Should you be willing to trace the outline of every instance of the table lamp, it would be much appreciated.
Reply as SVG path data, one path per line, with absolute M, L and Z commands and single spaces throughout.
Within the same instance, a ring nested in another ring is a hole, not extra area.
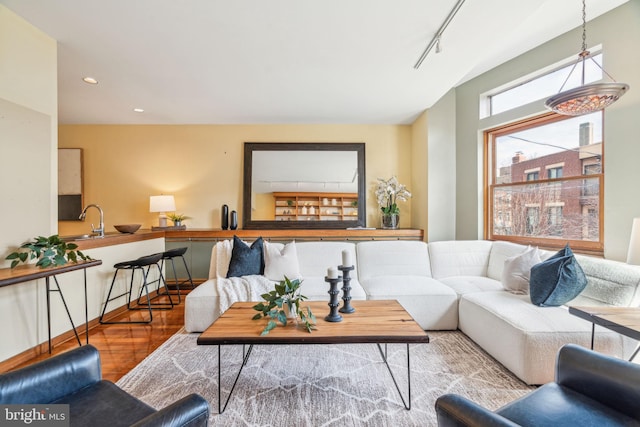
M 627 263 L 634 265 L 640 265 L 640 218 L 634 218 L 633 221 L 630 240 L 627 257 Z
M 161 195 L 157 196 L 150 196 L 150 212 L 159 212 L 159 227 L 167 227 L 167 219 L 166 212 L 172 212 L 176 210 L 175 201 L 173 195 Z

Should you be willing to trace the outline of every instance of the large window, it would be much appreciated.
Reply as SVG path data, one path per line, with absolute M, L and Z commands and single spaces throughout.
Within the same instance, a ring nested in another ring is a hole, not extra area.
M 581 62 L 571 74 L 574 64 L 568 65 L 554 71 L 539 76 L 492 95 L 489 97 L 490 115 L 498 114 L 536 100 L 548 97 L 557 93 L 564 83 L 563 91 L 580 86 L 582 76 L 580 70 L 582 66 Z M 602 69 L 593 62 L 595 61 L 602 67 L 602 54 L 597 54 L 592 57 L 594 61 L 589 60 L 585 62 L 585 68 L 584 83 L 589 83 L 597 81 L 603 78 Z
M 602 112 L 582 116 L 572 117 L 548 114 L 529 120 L 505 126 L 485 132 L 486 155 L 487 211 L 485 221 L 487 238 L 494 240 L 506 240 L 549 247 L 558 247 L 570 242 L 572 248 L 598 252 L 603 250 L 602 237 L 602 195 L 604 172 L 602 157 L 603 149 Z

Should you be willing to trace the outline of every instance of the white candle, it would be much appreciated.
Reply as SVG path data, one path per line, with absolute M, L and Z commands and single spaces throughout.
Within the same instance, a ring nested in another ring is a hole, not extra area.
M 338 278 L 338 269 L 335 267 L 329 267 L 327 271 L 327 277 L 331 279 L 335 279 Z
M 345 249 L 345 250 L 342 251 L 342 266 L 345 267 L 350 267 L 352 266 L 351 255 L 350 251 L 349 251 Z

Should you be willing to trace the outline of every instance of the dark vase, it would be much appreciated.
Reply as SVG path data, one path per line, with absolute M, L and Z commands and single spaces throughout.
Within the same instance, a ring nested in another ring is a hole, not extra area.
M 381 218 L 382 220 L 382 228 L 385 229 L 397 229 L 399 225 L 399 214 L 385 214 L 383 213 Z
M 221 215 L 221 228 L 226 231 L 229 227 L 229 212 L 228 207 L 225 203 L 223 206 L 222 204 Z
M 231 210 L 230 225 L 230 229 L 232 230 L 236 230 L 238 226 L 238 222 L 237 213 L 234 209 L 232 212 Z

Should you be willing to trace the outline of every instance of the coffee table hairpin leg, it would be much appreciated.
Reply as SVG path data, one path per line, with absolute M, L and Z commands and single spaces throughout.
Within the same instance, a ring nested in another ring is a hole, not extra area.
M 408 394 L 406 402 L 404 397 L 396 380 L 392 370 L 388 362 L 387 355 L 387 346 L 386 342 L 384 351 L 378 342 L 377 345 L 383 360 L 387 367 L 396 388 L 404 406 L 406 410 L 411 410 L 411 382 L 410 359 L 410 354 L 409 343 L 406 344 L 407 364 L 407 374 Z
M 234 390 L 244 366 L 245 367 L 253 348 L 253 345 L 250 345 L 248 350 L 245 354 L 245 347 L 243 344 L 243 352 L 242 363 L 227 397 L 224 403 L 224 407 L 222 404 L 221 383 L 221 345 L 218 345 L 218 395 L 219 399 L 218 404 L 218 411 L 220 415 L 225 411 Z
M 251 344 L 245 354 L 245 347 L 243 344 L 243 352 L 242 363 L 227 397 L 223 404 L 221 385 L 221 345 L 218 345 L 218 411 L 220 415 L 225 411 L 242 371 L 248 360 L 253 348 Z M 406 344 L 407 364 L 407 380 L 408 388 L 407 399 L 405 399 L 396 380 L 387 358 L 387 345 L 386 343 L 384 351 L 378 342 L 377 346 L 384 362 L 390 374 L 405 409 L 410 410 L 411 408 L 411 382 L 410 359 L 410 352 L 409 343 Z

